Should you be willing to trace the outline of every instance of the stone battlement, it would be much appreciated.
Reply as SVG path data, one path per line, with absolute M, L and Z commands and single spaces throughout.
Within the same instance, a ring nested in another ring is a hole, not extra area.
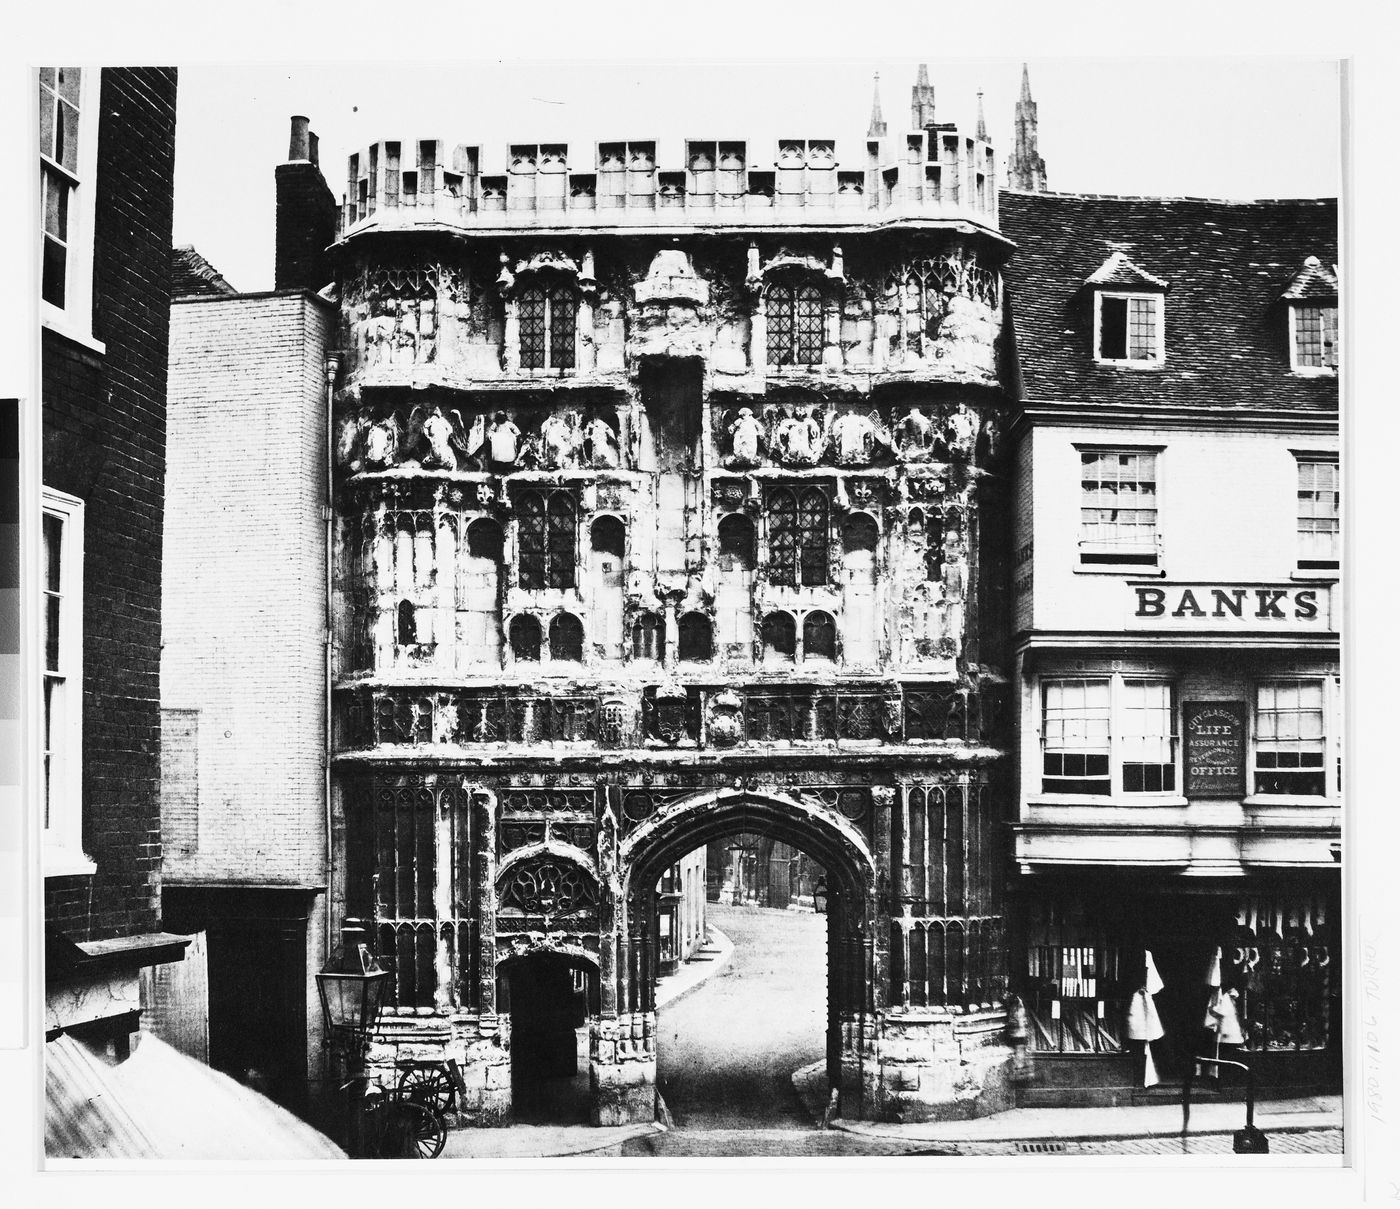
M 515 230 L 824 227 L 851 228 L 909 220 L 967 222 L 995 230 L 997 223 L 996 162 L 991 144 L 944 123 L 902 135 L 869 137 L 853 164 L 842 167 L 834 139 L 779 139 L 770 150 L 745 141 L 685 140 L 681 160 L 667 168 L 659 161 L 657 140 L 598 142 L 587 153 L 563 143 L 508 144 L 502 157 L 480 146 L 439 141 L 380 141 L 350 156 L 341 217 L 342 238 L 368 231 L 443 227 L 496 233 Z

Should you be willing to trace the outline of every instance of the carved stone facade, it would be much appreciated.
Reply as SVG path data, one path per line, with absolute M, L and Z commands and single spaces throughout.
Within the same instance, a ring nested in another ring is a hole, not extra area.
M 756 172 L 723 223 L 695 189 L 745 160 L 744 144 L 693 145 L 689 194 L 657 170 L 648 145 L 600 144 L 598 173 L 570 173 L 567 148 L 518 148 L 507 179 L 476 176 L 470 150 L 419 143 L 416 204 L 437 206 L 441 222 L 409 225 L 398 144 L 383 144 L 351 162 L 352 198 L 338 247 L 342 361 L 335 387 L 335 807 L 337 920 L 365 927 L 394 975 L 394 992 L 371 1058 L 379 1067 L 453 1056 L 467 1073 L 458 1124 L 496 1125 L 512 1120 L 512 1025 L 530 969 L 567 968 L 588 1022 L 593 1121 L 651 1120 L 655 1111 L 657 878 L 683 855 L 722 835 L 761 831 L 819 860 L 830 880 L 828 1074 L 846 1116 L 903 1120 L 977 1114 L 1007 1106 L 1001 870 L 1004 557 L 982 520 L 1002 507 L 1000 436 L 1010 397 L 1000 270 L 1011 249 L 996 229 L 995 188 L 967 177 L 963 196 L 881 197 L 882 171 L 837 174 L 830 141 L 784 145 L 767 208 Z M 991 173 L 990 148 L 950 133 L 951 161 L 928 130 L 928 171 Z M 789 230 L 793 196 L 830 209 L 826 233 Z M 677 232 L 661 237 L 638 224 L 648 202 Z M 560 173 L 572 192 L 547 206 Z

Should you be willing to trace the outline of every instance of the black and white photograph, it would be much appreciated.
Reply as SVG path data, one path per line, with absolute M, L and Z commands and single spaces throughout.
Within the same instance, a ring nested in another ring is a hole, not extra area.
M 32 233 L 18 267 L 33 383 L 18 380 L 17 705 L 31 869 L 37 1166 L 52 1174 L 199 1165 L 409 1172 L 731 1170 L 734 1159 L 811 1171 L 858 1160 L 872 1173 L 1158 1171 L 1341 1175 L 1385 1121 L 1382 945 L 1356 905 L 1355 644 L 1350 443 L 1366 439 L 1348 363 L 1353 350 L 1351 61 L 1334 52 L 1075 55 L 988 36 L 973 59 L 913 26 L 833 58 L 693 56 L 663 37 L 652 55 L 481 56 L 404 15 L 399 32 L 441 60 L 329 60 L 270 31 L 266 59 L 34 57 L 24 68 Z

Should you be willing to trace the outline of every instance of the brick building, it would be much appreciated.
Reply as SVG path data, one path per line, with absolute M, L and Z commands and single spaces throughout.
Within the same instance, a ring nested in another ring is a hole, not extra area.
M 1022 1094 L 1026 1103 L 1123 1103 L 1146 1095 L 1145 1042 L 1161 1081 L 1172 1084 L 1213 1040 L 1204 1028 L 1212 960 L 1240 1027 L 1228 1033 L 1264 1088 L 1301 1094 L 1341 1083 L 1340 884 L 1341 745 L 1336 213 L 1334 201 L 1233 202 L 1090 197 L 1017 192 L 1002 196 L 1003 230 L 1019 244 L 1006 276 L 1015 293 L 1022 396 L 1016 427 L 1015 593 L 1019 803 L 1014 826 L 1016 931 L 1011 983 L 1026 998 L 1037 1076 Z M 1163 986 L 1154 999 L 1162 1035 L 1129 1012 L 1150 955 Z
M 140 1021 L 139 969 L 180 959 L 187 941 L 161 932 L 160 729 L 161 561 L 174 137 L 177 82 L 175 69 L 41 68 L 39 75 L 42 301 L 44 723 L 42 812 L 49 1032 L 67 1031 L 125 1053 Z
M 210 1064 L 265 1087 L 276 1099 L 301 1107 L 308 1077 L 319 1073 L 321 1017 L 312 976 L 325 962 L 326 520 L 326 349 L 334 324 L 333 306 L 308 289 L 263 293 L 204 292 L 177 299 L 172 307 L 163 661 L 165 882 L 166 917 L 173 928 L 208 933 Z

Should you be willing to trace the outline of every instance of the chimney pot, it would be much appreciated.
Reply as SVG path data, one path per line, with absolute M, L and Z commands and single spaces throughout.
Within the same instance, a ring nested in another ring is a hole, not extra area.
M 291 118 L 291 130 L 288 157 L 288 161 L 306 161 L 311 159 L 311 141 L 313 137 L 310 133 L 308 117 L 297 115 Z

